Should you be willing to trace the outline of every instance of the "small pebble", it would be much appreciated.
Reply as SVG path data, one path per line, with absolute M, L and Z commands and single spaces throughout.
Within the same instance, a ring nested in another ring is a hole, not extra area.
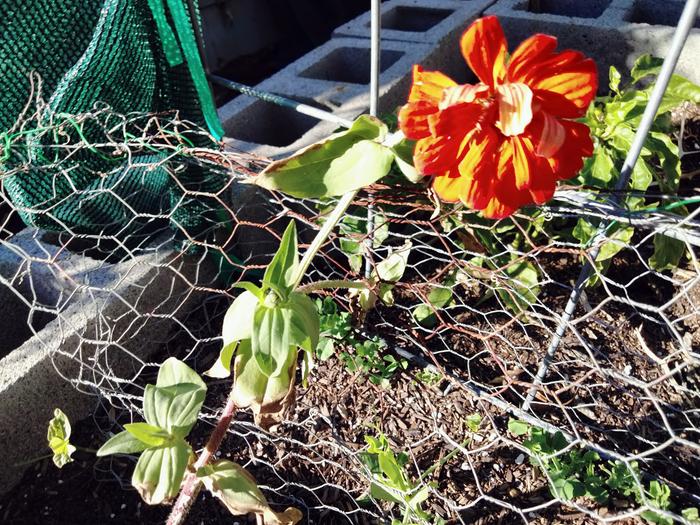
M 522 452 L 521 454 L 520 454 L 516 457 L 515 462 L 518 465 L 522 464 L 524 462 L 525 456 Z
M 462 463 L 460 467 L 462 469 L 460 470 L 466 471 L 471 470 L 471 468 L 468 462 L 466 461 Z

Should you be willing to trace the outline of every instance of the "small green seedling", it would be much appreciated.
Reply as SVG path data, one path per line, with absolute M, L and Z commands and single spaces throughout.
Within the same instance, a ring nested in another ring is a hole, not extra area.
M 412 524 L 417 522 L 441 525 L 446 522 L 440 517 L 435 517 L 424 511 L 422 507 L 430 492 L 430 485 L 411 481 L 405 469 L 409 457 L 403 452 L 395 453 L 391 448 L 386 436 L 380 433 L 377 437 L 365 436 L 365 440 L 368 445 L 367 451 L 360 454 L 361 460 L 370 471 L 373 479 L 370 485 L 369 494 L 375 499 L 386 502 L 397 504 L 401 509 L 403 520 L 393 520 L 391 525 Z
M 49 423 L 47 435 L 48 444 L 53 453 L 53 461 L 57 468 L 61 468 L 67 464 L 74 461 L 71 456 L 78 449 L 70 443 L 71 429 L 70 422 L 65 414 L 58 407 L 54 411 L 54 416 Z

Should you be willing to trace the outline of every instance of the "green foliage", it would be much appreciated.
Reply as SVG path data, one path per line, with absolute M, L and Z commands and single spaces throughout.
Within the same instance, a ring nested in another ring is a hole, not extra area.
M 429 496 L 430 485 L 412 481 L 406 471 L 408 457 L 404 452 L 394 453 L 385 435 L 380 433 L 377 437 L 365 436 L 365 440 L 368 445 L 367 451 L 360 454 L 360 458 L 372 475 L 373 480 L 370 484 L 369 492 L 372 498 L 390 503 L 396 504 L 401 508 L 403 519 L 402 521 L 395 520 L 391 523 L 411 524 L 418 520 L 423 523 L 428 522 L 437 525 L 442 525 L 446 522 L 441 518 L 430 515 L 422 509 L 422 505 Z
M 337 345 L 343 348 L 338 356 L 349 371 L 362 373 L 368 375 L 371 382 L 384 387 L 388 386 L 391 378 L 397 371 L 408 368 L 408 361 L 394 356 L 385 352 L 386 344 L 383 340 L 375 336 L 369 339 L 363 337 L 352 327 L 350 314 L 346 312 L 340 312 L 334 299 L 327 297 L 322 300 L 316 299 L 316 307 L 320 314 L 321 335 L 316 356 L 324 361 L 334 354 Z
M 112 437 L 97 452 L 98 457 L 120 453 L 124 454 L 141 453 L 132 477 L 132 483 L 147 504 L 158 504 L 170 501 L 178 492 L 188 464 L 193 455 L 191 447 L 185 440 L 196 421 L 206 394 L 206 386 L 197 373 L 182 362 L 174 358 L 170 358 L 161 365 L 155 385 L 147 384 L 144 395 L 143 411 L 146 422 L 127 424 L 124 431 Z
M 433 286 L 427 296 L 428 301 L 417 306 L 413 311 L 413 316 L 419 324 L 427 328 L 431 328 L 437 325 L 438 320 L 437 315 L 438 310 L 448 307 L 453 301 L 453 293 L 450 284 L 454 285 L 452 281 L 442 285 Z
M 466 418 L 466 424 L 468 428 L 471 432 L 476 433 L 480 430 L 482 419 L 481 415 L 479 413 L 475 413 L 470 415 Z
M 598 98 L 591 106 L 585 118 L 585 123 L 590 127 L 596 146 L 594 155 L 585 162 L 577 180 L 594 190 L 601 189 L 609 190 L 614 188 L 620 176 L 620 170 L 639 125 L 653 87 L 653 81 L 660 69 L 662 60 L 646 54 L 637 60 L 631 72 L 631 83 L 621 86 L 621 76 L 614 66 L 610 68 L 610 95 Z M 700 99 L 700 87 L 677 75 L 673 75 L 665 94 L 651 130 L 630 178 L 628 186 L 630 193 L 621 203 L 633 212 L 660 206 L 658 202 L 650 202 L 642 196 L 653 182 L 657 183 L 661 192 L 669 196 L 677 195 L 681 173 L 678 147 L 669 136 L 670 128 L 669 111 L 686 101 L 697 103 Z M 654 239 L 654 251 L 648 262 L 653 269 L 660 271 L 676 268 L 685 252 L 685 245 L 681 242 L 658 233 Z M 625 244 L 606 242 L 603 248 L 604 256 L 595 259 L 600 273 L 608 268 L 606 261 L 614 256 Z M 582 218 L 572 234 L 586 245 L 590 236 L 583 235 L 581 221 L 586 222 L 586 228 L 593 231 L 597 228 Z M 628 227 L 617 230 L 629 238 L 635 231 Z M 686 214 L 685 208 L 678 208 L 677 213 Z
M 417 380 L 424 384 L 428 386 L 438 386 L 442 381 L 444 376 L 440 373 L 427 368 L 418 370 L 414 374 Z
M 299 198 L 320 198 L 338 196 L 356 190 L 373 183 L 388 173 L 395 156 L 391 149 L 381 144 L 387 136 L 387 126 L 374 117 L 363 115 L 358 118 L 349 129 L 303 149 L 286 159 L 271 163 L 263 172 L 254 179 L 254 183 L 271 190 L 277 190 Z
M 71 456 L 77 448 L 70 443 L 71 427 L 69 419 L 59 408 L 54 409 L 54 416 L 50 421 L 48 426 L 47 437 L 48 444 L 53 454 L 53 461 L 57 468 L 61 468 L 67 464 L 74 461 Z
M 644 490 L 637 462 L 603 461 L 597 452 L 580 448 L 570 447 L 566 439 L 561 432 L 551 433 L 518 420 L 510 419 L 508 423 L 508 430 L 515 436 L 528 436 L 522 443 L 532 454 L 530 461 L 547 475 L 552 495 L 563 501 L 567 501 L 581 497 L 591 499 L 600 504 L 604 504 L 613 496 L 631 498 L 638 504 L 645 504 L 649 508 L 640 514 L 647 522 L 665 525 L 673 525 L 673 520 L 657 511 L 666 511 L 672 509 L 670 486 L 652 479 Z M 682 511 L 683 516 L 694 516 L 697 520 L 697 508 L 688 508 Z
M 276 512 L 271 509 L 266 499 L 258 487 L 254 478 L 242 466 L 227 460 L 220 460 L 203 467 L 196 472 L 197 476 L 208 490 L 234 515 L 256 514 L 260 522 L 266 525 L 295 525 L 304 517 L 298 509 L 289 508 L 282 512 Z

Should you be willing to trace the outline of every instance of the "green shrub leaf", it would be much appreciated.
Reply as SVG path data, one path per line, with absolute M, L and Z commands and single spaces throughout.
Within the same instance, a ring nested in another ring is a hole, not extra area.
M 271 163 L 260 175 L 254 178 L 254 183 L 271 190 L 277 190 L 299 198 L 317 198 L 338 196 L 371 184 L 387 174 L 394 158 L 394 152 L 378 143 L 385 138 L 387 131 L 386 125 L 374 117 L 363 115 L 356 120 L 349 130 L 333 135 L 325 140 L 305 148 L 286 159 Z
M 139 458 L 132 477 L 132 484 L 137 490 L 145 502 L 150 505 L 156 505 L 170 502 L 178 493 L 192 452 L 190 447 L 184 440 L 179 440 L 172 444 L 165 446 L 145 449 Z

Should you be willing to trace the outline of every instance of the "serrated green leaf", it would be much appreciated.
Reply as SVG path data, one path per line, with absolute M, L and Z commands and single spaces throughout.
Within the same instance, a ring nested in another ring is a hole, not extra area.
M 259 185 L 268 189 L 280 191 L 299 198 L 317 198 L 337 196 L 373 183 L 388 172 L 394 157 L 393 151 L 379 144 L 387 134 L 387 127 L 379 120 L 373 117 L 363 115 L 357 119 L 347 131 L 334 135 L 323 141 L 312 145 L 296 153 L 290 158 L 271 163 L 260 175 L 255 177 L 254 182 Z
M 70 422 L 67 416 L 57 407 L 54 411 L 54 416 L 49 423 L 47 433 L 47 439 L 49 447 L 52 451 L 53 455 L 53 461 L 56 467 L 60 468 L 73 461 L 72 456 L 76 449 L 70 442 L 71 428 Z
M 645 192 L 653 180 L 654 176 L 653 172 L 650 166 L 643 158 L 639 158 L 635 164 L 629 182 L 630 188 L 636 191 Z
M 272 287 L 276 290 L 283 290 L 285 297 L 294 285 L 293 281 L 299 262 L 299 258 L 296 225 L 293 219 L 289 223 L 284 233 L 277 252 L 268 266 L 263 277 L 263 283 L 268 286 Z
M 700 523 L 700 515 L 696 507 L 690 507 L 682 510 L 681 515 L 688 521 L 693 524 Z
M 150 505 L 156 505 L 170 502 L 178 493 L 192 452 L 190 446 L 181 439 L 172 444 L 164 447 L 149 448 L 144 450 L 139 458 L 132 477 L 132 484 L 137 490 L 145 502 Z
M 270 507 L 255 480 L 248 472 L 239 465 L 227 460 L 221 460 L 201 468 L 197 471 L 197 475 L 213 496 L 220 500 L 232 515 L 243 515 L 251 513 L 255 513 L 261 518 L 264 525 L 294 525 L 302 519 L 303 515 L 298 509 L 290 508 L 281 513 L 274 512 Z
M 147 444 L 139 440 L 127 431 L 122 431 L 112 437 L 100 447 L 96 454 L 99 457 L 115 454 L 134 454 L 139 453 L 148 448 Z
M 631 75 L 632 81 L 636 83 L 643 78 L 650 75 L 658 75 L 659 72 L 663 63 L 663 59 L 647 54 L 643 54 L 635 62 L 631 70 Z

